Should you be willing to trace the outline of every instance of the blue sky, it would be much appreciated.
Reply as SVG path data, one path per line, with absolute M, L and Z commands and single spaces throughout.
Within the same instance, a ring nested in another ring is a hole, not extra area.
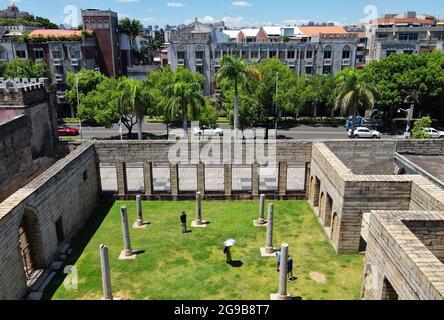
M 302 0 L 15 0 L 21 10 L 49 18 L 58 24 L 67 21 L 76 21 L 79 15 L 76 13 L 83 8 L 90 8 L 111 9 L 118 12 L 121 17 L 127 16 L 142 20 L 144 24 L 157 25 L 163 26 L 167 24 L 173 25 L 188 22 L 196 17 L 207 22 L 223 20 L 229 25 L 236 27 L 271 23 L 280 24 L 297 24 L 309 20 L 320 22 L 334 22 L 342 24 L 358 23 L 370 16 L 379 16 L 384 13 L 411 11 L 439 15 L 444 19 L 444 0 Z M 10 0 L 0 0 L 0 7 L 6 7 Z

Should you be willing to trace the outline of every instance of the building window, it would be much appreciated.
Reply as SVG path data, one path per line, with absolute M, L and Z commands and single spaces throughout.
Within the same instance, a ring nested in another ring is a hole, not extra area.
M 378 39 L 380 40 L 384 40 L 388 39 L 388 34 L 386 33 L 379 33 L 377 36 Z
M 196 59 L 200 59 L 203 60 L 204 58 L 204 51 L 199 49 L 198 48 L 195 54 L 196 54 Z
M 235 57 L 239 58 L 240 56 L 240 51 L 238 50 L 233 50 L 232 55 L 234 57 Z
M 27 57 L 26 55 L 26 51 L 22 50 L 17 50 L 16 53 L 17 58 L 26 59 Z
M 399 36 L 399 40 L 402 41 L 417 41 L 418 39 L 418 34 L 416 33 L 400 33 Z
M 196 72 L 197 72 L 203 75 L 204 73 L 204 71 L 203 66 L 196 66 Z
M 99 21 L 97 21 L 97 28 L 100 29 L 102 28 L 102 23 L 99 19 Z
M 392 55 L 393 54 L 397 54 L 397 51 L 395 50 L 387 50 L 386 52 L 386 56 Z
M 332 52 L 330 47 L 327 47 L 324 52 L 324 59 L 331 59 L 332 57 Z
M 291 50 L 287 52 L 287 59 L 294 59 L 295 57 L 295 51 L 293 50 Z
M 63 59 L 63 54 L 61 50 L 57 49 L 53 50 L 52 53 L 53 59 Z
M 96 28 L 96 21 L 95 20 L 91 20 L 91 28 L 94 29 Z
M 220 59 L 221 57 L 221 51 L 220 50 L 216 50 L 215 53 L 215 57 L 216 59 Z
M 6 61 L 7 59 L 6 50 L 2 47 L 0 47 L 0 60 L 2 61 Z
M 259 55 L 259 52 L 257 51 L 251 51 L 250 54 L 251 59 L 258 59 Z
M 305 72 L 307 75 L 312 75 L 313 73 L 313 67 L 306 67 Z
M 276 51 L 272 50 L 270 50 L 269 53 L 269 58 L 271 58 L 276 57 L 277 53 Z
M 104 20 L 103 23 L 103 28 L 108 29 L 109 27 L 109 21 L 108 20 Z
M 412 54 L 415 52 L 412 50 L 404 50 L 403 53 L 406 54 Z
M 34 51 L 34 58 L 37 59 L 43 59 L 44 57 L 44 52 L 43 48 L 35 48 Z
M 351 55 L 351 52 L 350 47 L 346 46 L 347 47 L 344 47 L 342 55 L 342 59 L 350 59 Z
M 323 69 L 323 74 L 326 75 L 331 74 L 332 72 L 332 67 L 330 66 L 324 66 Z
M 55 73 L 61 75 L 63 75 L 64 74 L 64 70 L 63 66 L 56 66 L 55 69 Z

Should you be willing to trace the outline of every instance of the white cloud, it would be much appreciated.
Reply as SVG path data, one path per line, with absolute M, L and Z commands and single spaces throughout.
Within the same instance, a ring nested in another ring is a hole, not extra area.
M 236 1 L 232 3 L 232 6 L 235 7 L 249 7 L 253 6 L 253 4 L 246 1 Z
M 232 27 L 239 28 L 245 26 L 249 24 L 245 21 L 244 17 L 238 16 L 240 17 L 231 17 L 227 16 L 222 18 L 222 22 L 223 20 L 227 26 Z
M 177 8 L 181 8 L 187 6 L 183 3 L 179 2 L 168 2 L 167 5 L 167 7 Z
M 289 25 L 302 25 L 307 24 L 311 21 L 313 21 L 314 20 L 304 19 L 286 19 L 288 20 L 284 20 L 283 23 Z
M 216 21 L 216 19 L 214 17 L 210 16 L 204 16 L 206 17 L 198 18 L 197 20 L 202 23 L 210 24 L 214 24 Z M 188 24 L 190 24 L 194 22 L 196 20 L 194 19 L 188 19 L 183 23 Z

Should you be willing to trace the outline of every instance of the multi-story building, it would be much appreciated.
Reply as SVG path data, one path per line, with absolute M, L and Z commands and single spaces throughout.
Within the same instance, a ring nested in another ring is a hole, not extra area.
M 418 14 L 415 12 L 406 12 L 408 13 L 386 15 L 381 18 L 371 22 L 366 26 L 367 50 L 367 62 L 374 60 L 378 60 L 394 53 L 404 53 L 411 54 L 438 50 L 443 51 L 444 47 L 444 21 L 438 19 L 432 16 L 423 14 Z
M 83 26 L 88 30 L 94 31 L 98 49 L 97 61 L 101 72 L 110 77 L 117 77 L 128 74 L 127 73 L 128 60 L 126 56 L 122 57 L 120 38 L 120 34 L 118 26 L 118 14 L 110 10 L 87 9 L 82 11 Z
M 358 34 L 347 32 L 344 28 L 337 26 L 308 26 L 296 27 L 266 26 L 258 29 L 226 30 L 222 24 L 211 25 L 202 23 L 197 20 L 189 25 L 174 32 L 171 36 L 171 42 L 167 44 L 168 50 L 168 58 L 171 69 L 175 70 L 180 67 L 185 67 L 194 72 L 199 72 L 203 74 L 206 80 L 203 91 L 207 95 L 215 94 L 216 90 L 215 81 L 215 75 L 220 67 L 220 59 L 225 55 L 230 55 L 257 62 L 265 58 L 277 57 L 298 75 L 306 74 L 310 75 L 317 74 L 333 74 L 347 67 L 356 68 L 356 56 L 359 39 Z
M 37 61 L 44 61 L 48 66 L 52 75 L 52 81 L 56 86 L 58 101 L 60 103 L 64 103 L 64 93 L 66 90 L 66 76 L 68 71 L 76 73 L 83 69 L 93 70 L 98 66 L 96 61 L 97 51 L 96 39 L 93 32 L 85 32 L 72 30 L 38 29 L 31 32 L 27 44 L 27 52 L 28 58 Z

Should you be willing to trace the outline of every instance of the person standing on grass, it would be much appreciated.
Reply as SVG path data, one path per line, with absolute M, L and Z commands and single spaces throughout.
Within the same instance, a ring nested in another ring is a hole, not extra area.
M 226 255 L 226 257 L 227 263 L 228 263 L 232 262 L 232 258 L 230 249 L 232 248 L 229 246 L 225 246 L 223 251 Z
M 293 280 L 293 260 L 289 255 L 287 263 L 287 270 L 288 278 L 289 280 Z
M 281 255 L 281 251 L 279 250 L 278 249 L 275 253 L 275 254 L 277 258 L 277 272 L 281 271 L 280 270 L 280 265 Z
M 187 216 L 185 211 L 183 211 L 181 216 L 180 217 L 182 229 L 182 233 L 186 233 L 187 229 L 186 222 L 187 224 Z

